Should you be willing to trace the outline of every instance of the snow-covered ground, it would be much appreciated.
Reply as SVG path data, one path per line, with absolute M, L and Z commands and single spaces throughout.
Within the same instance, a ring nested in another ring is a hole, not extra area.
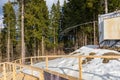
M 102 63 L 103 59 L 97 58 L 96 59 L 92 59 L 92 60 L 84 64 L 83 65 L 83 80 L 120 80 L 120 63 L 119 59 L 117 60 L 111 60 L 107 63 L 103 63 L 103 61 Z M 50 60 L 49 63 L 49 69 L 53 71 L 55 71 L 60 73 L 65 74 L 76 77 L 79 77 L 79 72 L 78 59 L 74 58 L 57 58 L 59 59 Z M 102 54 L 110 52 L 114 53 L 119 54 L 119 52 L 111 50 L 101 49 L 97 49 L 97 46 L 92 46 L 88 45 L 90 46 L 84 46 L 70 54 L 71 55 L 88 55 L 92 52 L 97 53 L 94 55 L 104 55 Z M 34 64 L 34 66 L 42 68 L 45 68 L 45 62 L 39 62 L 41 63 Z

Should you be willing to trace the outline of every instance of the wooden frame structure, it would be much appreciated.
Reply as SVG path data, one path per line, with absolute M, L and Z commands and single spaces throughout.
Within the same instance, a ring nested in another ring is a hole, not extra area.
M 82 59 L 85 58 L 111 58 L 109 59 L 116 58 L 116 59 L 120 58 L 120 56 L 71 56 L 73 55 L 68 56 L 64 55 L 59 55 L 61 56 L 55 55 L 57 56 L 42 56 L 28 57 L 24 58 L 24 62 L 25 61 L 28 60 L 30 62 L 29 65 L 26 65 L 22 64 L 22 61 L 23 59 L 19 59 L 12 62 L 14 63 L 10 62 L 1 63 L 0 66 L 4 67 L 3 68 L 3 79 L 1 80 L 7 80 L 7 71 L 12 72 L 13 76 L 13 78 L 12 76 L 13 80 L 16 80 L 16 75 L 17 73 L 15 72 L 19 71 L 17 70 L 22 71 L 22 69 L 26 68 L 31 70 L 31 74 L 29 75 L 33 75 L 33 71 L 35 71 L 39 72 L 39 80 L 44 80 L 44 76 L 43 72 L 45 71 L 50 73 L 53 74 L 54 74 L 69 80 L 82 80 L 83 79 L 82 76 Z M 79 79 L 68 75 L 61 74 L 57 72 L 49 70 L 48 69 L 48 64 L 49 58 L 77 58 L 79 61 L 79 65 L 78 63 L 79 67 Z M 33 66 L 34 62 L 33 63 L 34 59 L 41 59 L 44 58 L 45 59 L 46 69 L 37 68 Z

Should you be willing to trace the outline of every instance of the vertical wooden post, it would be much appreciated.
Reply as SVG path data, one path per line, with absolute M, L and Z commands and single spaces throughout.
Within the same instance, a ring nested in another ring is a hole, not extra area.
M 79 80 L 82 80 L 82 57 L 80 55 L 79 60 Z
M 8 64 L 5 64 L 6 74 L 8 69 Z
M 19 61 L 20 65 L 22 62 L 21 58 Z
M 10 65 L 11 73 L 13 70 L 12 65 Z
M 7 64 L 7 68 L 6 71 L 10 72 L 9 67 L 11 65 Z
M 44 80 L 44 76 L 43 71 L 38 72 L 40 73 L 39 76 L 39 80 Z
M 16 80 L 16 65 L 14 64 L 12 64 L 13 70 L 13 80 Z
M 46 69 L 48 69 L 48 56 L 46 56 Z
M 42 40 L 41 44 L 42 48 L 42 56 L 45 55 L 44 50 L 44 37 L 42 34 Z M 43 34 L 43 32 L 41 33 Z
M 6 80 L 6 67 L 4 62 L 3 67 L 3 68 L 4 80 Z
M 17 63 L 16 59 L 15 61 L 15 65 Z
M 30 61 L 31 67 L 33 64 L 33 58 L 31 56 Z
M 31 56 L 30 61 L 30 65 L 33 66 L 33 58 Z M 31 68 L 31 72 L 33 76 L 33 70 Z
M 20 58 L 19 63 L 22 64 L 22 59 L 21 60 Z M 20 72 L 22 68 L 20 66 Z
M 11 68 L 11 63 L 9 66 L 9 71 L 11 72 L 12 71 Z

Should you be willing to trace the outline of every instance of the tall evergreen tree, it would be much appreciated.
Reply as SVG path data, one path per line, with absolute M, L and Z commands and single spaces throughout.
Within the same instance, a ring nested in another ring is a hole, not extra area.
M 11 53 L 13 59 L 13 47 L 16 40 L 16 25 L 15 27 L 16 23 L 16 17 L 15 12 L 11 3 L 9 2 L 7 3 L 3 6 L 4 18 L 4 23 L 5 27 L 7 30 L 7 58 L 9 62 L 10 60 L 10 53 Z M 11 50 L 12 51 L 10 51 L 10 50 Z
M 103 12 L 104 7 L 102 5 L 102 1 L 96 0 L 68 0 L 68 3 L 65 2 L 63 9 L 64 13 L 62 14 L 64 14 L 63 23 L 64 25 L 63 30 L 70 27 L 83 23 L 95 20 L 97 20 L 98 16 L 98 14 L 104 13 Z M 84 26 L 80 26 L 80 27 L 70 31 L 70 33 L 64 37 L 65 43 L 66 41 L 68 42 L 71 41 L 69 42 L 74 41 L 72 43 L 76 45 L 76 42 L 78 42 L 77 38 L 78 40 L 77 34 L 78 36 L 77 32 L 81 31 L 81 37 L 84 37 L 81 39 L 84 39 L 86 35 L 90 35 L 91 34 L 86 32 L 90 32 L 90 31 L 92 32 L 93 28 L 92 29 L 91 25 L 86 25 L 86 27 Z M 68 41 L 67 39 L 68 39 L 70 40 Z M 91 33 L 92 35 L 93 33 Z M 69 44 L 71 43 L 67 43 Z
M 40 55 L 40 42 L 41 44 L 41 51 L 42 55 L 44 55 L 44 51 L 46 40 L 49 40 L 47 39 L 48 37 L 49 32 L 48 28 L 49 30 L 48 26 L 49 22 L 48 15 L 48 10 L 46 4 L 47 3 L 43 0 L 33 0 L 29 1 L 27 4 L 26 2 L 25 9 L 25 35 L 27 50 L 31 50 L 30 49 L 33 50 L 30 52 L 34 51 L 33 48 L 37 50 L 36 53 L 37 51 L 37 55 Z
M 118 0 L 107 0 L 108 2 L 108 12 L 112 12 L 120 9 L 120 1 Z
M 58 32 L 60 25 L 60 4 L 59 0 L 58 1 L 56 5 L 54 4 L 52 5 L 52 9 L 50 14 L 51 14 L 50 20 L 51 22 L 51 26 L 53 31 L 53 35 L 54 49 L 54 55 L 56 52 L 56 48 L 58 45 Z

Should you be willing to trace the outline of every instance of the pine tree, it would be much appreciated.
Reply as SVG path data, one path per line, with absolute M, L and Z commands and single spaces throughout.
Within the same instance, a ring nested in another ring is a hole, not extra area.
M 118 0 L 107 0 L 108 2 L 108 12 L 112 12 L 120 9 L 120 1 Z
M 41 44 L 41 54 L 44 55 L 45 44 L 48 37 L 49 32 L 48 28 L 49 30 L 48 26 L 49 22 L 48 15 L 48 10 L 46 4 L 44 0 L 31 0 L 33 1 L 29 1 L 25 6 L 25 35 L 26 35 L 25 37 L 27 49 L 29 51 L 31 48 L 32 52 L 31 50 L 32 54 L 31 52 L 32 55 L 33 51 L 37 52 L 38 57 L 40 54 L 40 42 Z M 38 51 L 36 51 L 32 49 L 36 49 Z
M 103 6 L 102 1 L 98 0 L 69 0 L 69 1 L 67 4 L 65 1 L 64 5 L 63 10 L 64 8 L 63 12 L 64 18 L 63 16 L 63 21 L 64 27 L 63 25 L 63 30 L 70 27 L 83 23 L 92 21 L 97 20 L 98 16 L 98 14 L 100 14 L 104 12 L 104 6 L 103 8 L 102 4 Z M 71 45 L 71 46 L 75 44 L 76 46 L 76 42 L 78 45 L 77 41 L 78 43 L 78 37 L 77 37 L 79 32 L 82 32 L 78 35 L 82 35 L 80 36 L 84 38 L 81 39 L 83 39 L 82 41 L 86 43 L 87 39 L 86 41 L 86 37 L 87 35 L 91 35 L 87 37 L 89 40 L 89 38 L 93 39 L 92 35 L 93 33 L 92 34 L 93 27 L 91 27 L 91 23 L 90 25 L 82 26 L 81 26 L 78 28 L 72 30 L 67 34 L 66 35 L 65 37 L 64 35 L 65 44 L 67 41 L 69 45 L 71 42 L 72 41 L 73 41 Z M 68 38 L 69 40 L 69 41 L 67 40 Z
M 52 15 L 50 17 L 51 25 L 50 25 L 52 28 L 53 32 L 53 36 L 54 50 L 54 55 L 56 52 L 56 48 L 58 45 L 58 32 L 60 25 L 60 4 L 59 0 L 58 1 L 56 5 L 54 4 L 53 3 L 52 7 L 50 15 Z
M 7 30 L 7 37 L 8 35 L 7 40 L 7 58 L 9 62 L 10 60 L 10 51 L 13 59 L 13 47 L 16 40 L 16 25 L 15 27 L 16 23 L 16 17 L 15 12 L 11 3 L 9 2 L 7 3 L 3 6 L 4 18 L 4 24 Z M 10 50 L 11 48 L 11 52 Z

